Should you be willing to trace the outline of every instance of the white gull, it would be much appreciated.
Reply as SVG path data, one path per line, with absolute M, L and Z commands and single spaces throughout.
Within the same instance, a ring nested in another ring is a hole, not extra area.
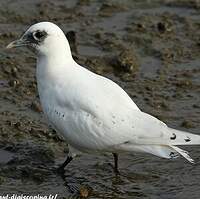
M 75 155 L 74 150 L 83 152 L 100 153 L 108 152 L 113 153 L 115 161 L 115 171 L 118 172 L 118 154 L 129 151 L 143 152 L 152 154 L 161 157 L 171 159 L 175 158 L 181 155 L 192 163 L 194 162 L 187 152 L 177 147 L 177 145 L 193 145 L 200 144 L 200 136 L 186 132 L 169 128 L 166 124 L 154 117 L 141 111 L 124 90 L 111 80 L 96 74 L 79 65 L 73 60 L 69 44 L 62 30 L 55 24 L 48 22 L 41 22 L 31 26 L 20 39 L 9 44 L 7 48 L 22 46 L 26 46 L 37 54 L 37 82 L 40 99 L 44 113 L 49 121 L 58 133 L 61 133 L 66 140 L 70 147 L 70 152 L 67 159 L 60 168 L 63 170 L 66 165 L 72 160 Z

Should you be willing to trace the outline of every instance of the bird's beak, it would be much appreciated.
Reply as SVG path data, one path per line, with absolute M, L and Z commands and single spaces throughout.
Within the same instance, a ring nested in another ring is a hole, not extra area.
M 18 47 L 27 45 L 27 41 L 25 39 L 21 38 L 18 40 L 16 40 L 10 43 L 5 47 L 8 49 Z

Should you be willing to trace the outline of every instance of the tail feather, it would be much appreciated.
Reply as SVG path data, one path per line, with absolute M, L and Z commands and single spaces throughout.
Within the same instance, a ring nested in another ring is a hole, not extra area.
M 184 157 L 186 159 L 191 163 L 193 164 L 195 163 L 193 159 L 190 157 L 188 152 L 179 148 L 176 146 L 169 146 L 157 145 L 147 146 L 146 144 L 145 148 L 143 148 L 144 151 L 152 154 L 157 156 L 169 159 L 175 159 L 179 157 L 180 155 Z
M 168 145 L 138 145 L 126 144 L 122 144 L 124 145 L 120 145 L 120 149 L 124 151 L 132 151 L 143 152 L 155 155 L 159 157 L 161 157 L 169 159 L 175 159 L 181 156 L 182 156 L 186 159 L 191 163 L 194 163 L 194 160 L 190 157 L 188 152 L 177 147 L 178 146 Z
M 171 146 L 172 148 L 180 154 L 191 163 L 195 164 L 193 163 L 195 163 L 193 159 L 190 157 L 188 152 L 179 148 L 175 146 Z

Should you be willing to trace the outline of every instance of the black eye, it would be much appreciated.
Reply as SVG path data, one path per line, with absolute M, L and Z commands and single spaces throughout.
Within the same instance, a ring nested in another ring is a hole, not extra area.
M 47 35 L 47 33 L 43 31 L 37 31 L 33 33 L 33 36 L 35 40 L 40 40 Z

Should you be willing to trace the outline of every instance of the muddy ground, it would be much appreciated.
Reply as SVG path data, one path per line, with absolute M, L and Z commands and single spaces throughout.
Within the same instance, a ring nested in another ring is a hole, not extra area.
M 142 110 L 151 114 L 162 120 L 172 127 L 200 134 L 200 1 L 194 0 L 172 0 L 156 1 L 150 0 L 134 1 L 128 0 L 120 1 L 74 0 L 44 1 L 18 0 L 14 1 L 8 0 L 0 0 L 0 195 L 13 193 L 31 195 L 58 194 L 59 198 L 80 197 L 76 189 L 81 190 L 82 195 L 88 191 L 91 199 L 97 198 L 130 199 L 134 198 L 171 199 L 175 198 L 186 199 L 199 199 L 200 191 L 200 147 L 182 147 L 189 151 L 197 164 L 192 165 L 181 158 L 175 161 L 166 160 L 149 155 L 137 154 L 127 154 L 120 157 L 120 167 L 121 175 L 116 177 L 112 171 L 112 167 L 108 164 L 112 161 L 112 155 L 96 156 L 86 154 L 76 159 L 67 167 L 64 180 L 52 170 L 63 161 L 68 151 L 67 145 L 47 124 L 43 116 L 38 97 L 35 75 L 35 57 L 25 49 L 12 50 L 8 51 L 4 48 L 9 42 L 19 37 L 30 25 L 40 21 L 50 21 L 59 25 L 65 32 L 70 41 L 75 59 L 81 64 L 101 75 L 107 76 L 123 87 Z M 75 188 L 74 194 L 69 188 Z

